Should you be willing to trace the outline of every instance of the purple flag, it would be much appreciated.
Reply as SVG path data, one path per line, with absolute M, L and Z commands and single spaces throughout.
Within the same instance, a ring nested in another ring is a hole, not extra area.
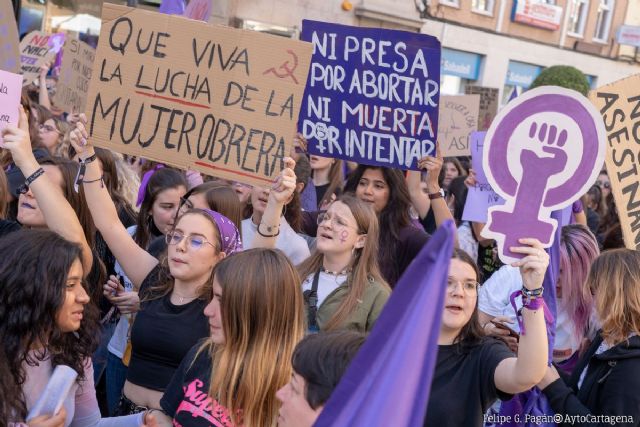
M 438 348 L 437 344 L 440 328 L 449 267 L 454 244 L 454 226 L 452 221 L 448 221 L 437 230 L 400 279 L 368 338 L 354 359 L 314 425 L 318 427 L 328 426 L 337 427 L 413 426 L 422 425 L 424 421 Z
M 185 4 L 184 0 L 163 0 L 159 8 L 159 12 L 164 14 L 175 15 L 182 15 L 185 11 Z

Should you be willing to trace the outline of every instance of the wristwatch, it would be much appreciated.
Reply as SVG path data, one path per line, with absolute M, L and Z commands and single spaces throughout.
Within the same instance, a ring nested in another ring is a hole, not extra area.
M 438 192 L 428 194 L 429 199 L 432 200 L 440 198 L 444 198 L 445 194 L 444 190 L 441 187 Z

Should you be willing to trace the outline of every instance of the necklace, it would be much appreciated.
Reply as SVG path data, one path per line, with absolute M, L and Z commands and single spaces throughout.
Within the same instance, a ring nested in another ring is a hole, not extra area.
M 173 293 L 174 295 L 178 297 L 178 304 L 182 304 L 186 301 L 184 300 L 192 300 L 198 297 L 196 296 L 198 295 L 192 296 L 183 296 L 176 292 L 174 288 Z
M 322 266 L 321 269 L 322 272 L 332 275 L 337 276 L 343 275 L 347 275 L 352 272 L 352 268 L 347 268 L 341 271 L 336 271 L 336 272 L 328 270 Z

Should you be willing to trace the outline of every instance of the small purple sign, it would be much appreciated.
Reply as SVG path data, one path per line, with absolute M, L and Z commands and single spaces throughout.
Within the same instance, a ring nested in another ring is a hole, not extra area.
M 500 259 L 507 264 L 523 257 L 510 251 L 510 247 L 520 246 L 518 239 L 526 237 L 537 238 L 546 248 L 552 245 L 557 221 L 551 218 L 551 212 L 568 206 L 585 193 L 596 178 L 604 161 L 606 133 L 602 117 L 588 99 L 574 91 L 552 86 L 544 86 L 526 92 L 508 104 L 495 119 L 486 135 L 483 156 L 483 168 L 489 183 L 496 192 L 506 200 L 505 205 L 490 207 L 487 224 L 481 235 L 497 240 Z
M 472 159 L 472 167 L 475 173 L 476 183 L 475 187 L 469 188 L 462 218 L 465 221 L 469 221 L 483 223 L 487 223 L 487 212 L 490 207 L 504 204 L 506 201 L 495 192 L 489 183 L 484 172 L 482 164 L 484 141 L 486 135 L 485 131 L 471 133 L 471 138 L 470 147 Z

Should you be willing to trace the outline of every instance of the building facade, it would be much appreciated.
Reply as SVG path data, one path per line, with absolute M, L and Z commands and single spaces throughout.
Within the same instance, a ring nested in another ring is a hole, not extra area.
M 438 37 L 442 44 L 441 88 L 444 94 L 464 93 L 465 86 L 470 84 L 499 88 L 504 102 L 513 92 L 525 90 L 544 68 L 554 65 L 572 65 L 586 73 L 593 88 L 640 72 L 636 59 L 640 58 L 637 47 L 618 44 L 617 33 L 624 24 L 632 30 L 638 26 L 638 41 L 640 46 L 640 2 L 636 0 L 321 0 L 214 0 L 210 22 L 267 32 L 288 37 L 298 37 L 303 18 L 359 26 L 390 28 L 423 33 Z M 51 0 L 43 6 L 41 0 L 21 0 L 24 17 L 35 11 L 43 16 L 40 26 L 47 31 L 55 31 L 61 15 L 77 13 L 98 16 L 102 0 Z M 136 0 L 138 7 L 156 9 L 162 0 Z

